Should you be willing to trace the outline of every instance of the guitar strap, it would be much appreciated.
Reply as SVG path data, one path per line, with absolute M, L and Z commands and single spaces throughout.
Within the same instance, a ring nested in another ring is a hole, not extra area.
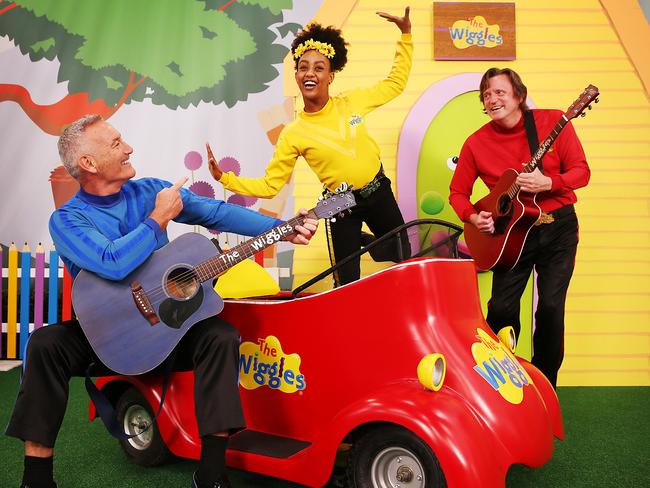
M 535 123 L 534 116 L 532 110 L 527 110 L 523 112 L 524 122 L 527 137 L 530 150 L 532 157 L 536 153 L 539 147 L 539 141 Z M 541 172 L 543 173 L 542 159 L 537 164 Z
M 90 376 L 95 363 L 91 363 L 86 372 L 85 385 L 88 394 L 96 409 L 98 414 L 110 435 L 119 440 L 127 440 L 142 434 L 152 427 L 162 409 L 166 394 L 169 381 L 175 360 L 176 351 L 174 350 L 165 362 L 163 373 L 160 404 L 151 423 L 141 431 L 135 434 L 128 434 L 124 431 L 124 427 L 118 422 L 117 415 L 113 406 L 106 396 L 93 382 Z

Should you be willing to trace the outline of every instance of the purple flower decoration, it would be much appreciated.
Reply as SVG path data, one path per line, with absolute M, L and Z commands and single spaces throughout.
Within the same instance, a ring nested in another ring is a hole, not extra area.
M 251 207 L 257 203 L 258 199 L 257 197 L 248 196 L 244 196 L 244 206 L 247 207 Z
M 231 204 L 234 204 L 246 207 L 246 197 L 243 196 L 238 194 L 234 194 L 229 197 L 228 196 L 227 202 Z
M 207 229 L 209 233 L 216 235 L 218 235 L 222 232 L 217 230 L 211 229 Z
M 189 190 L 197 195 L 205 197 L 215 199 L 215 191 L 211 184 L 207 182 L 203 181 L 196 181 L 189 186 Z
M 235 175 L 239 176 L 241 168 L 238 160 L 233 157 L 227 156 L 223 158 L 217 163 L 223 172 L 227 172 L 232 171 Z
M 196 151 L 190 151 L 185 155 L 184 162 L 185 166 L 188 170 L 193 171 L 198 170 L 202 165 L 202 156 Z

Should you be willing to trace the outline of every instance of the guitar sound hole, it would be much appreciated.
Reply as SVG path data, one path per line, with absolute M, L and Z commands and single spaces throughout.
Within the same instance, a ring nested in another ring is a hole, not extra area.
M 501 195 L 498 201 L 497 207 L 497 211 L 499 216 L 504 216 L 510 213 L 512 209 L 512 200 L 506 195 Z
M 200 285 L 200 283 L 196 277 L 195 273 L 192 269 L 184 268 L 174 268 L 167 276 L 165 286 L 168 296 L 177 300 L 186 300 L 195 295 Z

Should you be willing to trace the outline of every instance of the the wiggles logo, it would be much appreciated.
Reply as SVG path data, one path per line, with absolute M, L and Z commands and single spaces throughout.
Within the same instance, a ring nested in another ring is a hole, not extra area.
M 499 33 L 500 25 L 489 25 L 484 17 L 476 15 L 473 19 L 456 21 L 450 29 L 449 27 L 450 36 L 455 47 L 459 49 L 465 49 L 471 46 L 476 46 L 492 48 L 503 44 L 503 38 Z
M 477 364 L 473 369 L 493 388 L 499 392 L 505 400 L 513 404 L 520 404 L 523 398 L 523 388 L 532 383 L 531 379 L 512 353 L 507 348 L 504 344 L 491 338 L 485 331 L 477 328 L 476 338 L 480 341 L 472 344 L 472 354 Z
M 277 389 L 287 394 L 306 389 L 305 377 L 299 371 L 301 359 L 298 354 L 284 354 L 279 340 L 274 336 L 269 336 L 265 339 L 259 338 L 257 343 L 249 342 L 243 342 L 240 346 L 240 360 L 239 364 L 240 378 L 240 384 L 245 388 L 251 390 L 265 385 L 272 389 Z
M 354 126 L 362 123 L 363 121 L 362 117 L 361 116 L 356 114 L 352 114 L 350 117 L 349 125 L 352 126 Z

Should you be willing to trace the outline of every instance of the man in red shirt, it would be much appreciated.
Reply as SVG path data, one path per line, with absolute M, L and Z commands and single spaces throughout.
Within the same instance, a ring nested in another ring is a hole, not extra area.
M 495 332 L 511 324 L 519 335 L 520 300 L 531 272 L 535 269 L 537 276 L 538 305 L 535 314 L 536 327 L 533 338 L 533 362 L 546 376 L 555 388 L 563 356 L 565 299 L 574 267 L 578 238 L 578 223 L 573 204 L 578 200 L 573 190 L 587 185 L 590 174 L 583 149 L 571 123 L 567 123 L 542 161 L 543 171 L 538 168 L 529 173 L 521 173 L 516 180 L 522 191 L 537 194 L 536 201 L 542 211 L 554 218 L 552 222 L 534 226 L 528 235 L 519 260 L 512 270 L 505 272 L 494 271 L 491 297 L 486 320 Z M 479 97 L 486 112 L 492 120 L 470 135 L 463 145 L 450 186 L 450 203 L 462 221 L 475 225 L 481 232 L 493 233 L 495 229 L 492 214 L 485 211 L 477 212 L 471 203 L 470 198 L 475 180 L 479 178 L 491 189 L 505 170 L 511 168 L 520 171 L 532 159 L 524 122 L 524 112 L 531 110 L 526 106 L 527 89 L 516 72 L 510 69 L 491 68 L 481 77 Z M 544 138 L 549 134 L 562 115 L 563 111 L 534 109 L 532 112 L 538 134 Z

